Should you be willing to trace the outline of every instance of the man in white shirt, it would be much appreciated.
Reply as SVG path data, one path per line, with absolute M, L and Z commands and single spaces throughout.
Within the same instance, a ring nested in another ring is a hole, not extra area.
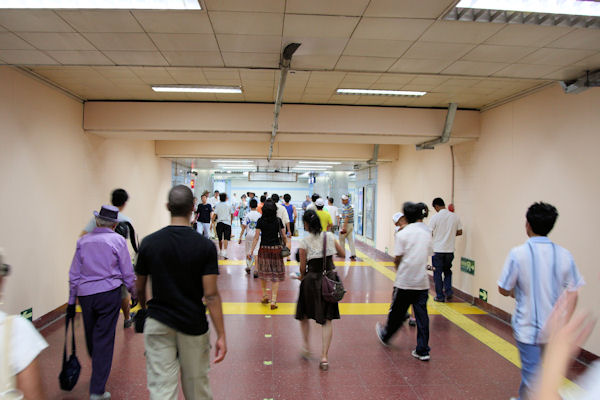
M 311 197 L 312 202 L 308 205 L 307 204 L 306 210 L 312 210 L 316 212 L 317 209 L 315 204 L 316 200 L 320 198 L 320 195 L 316 193 L 313 193 L 313 195 Z
M 276 205 L 277 209 L 277 214 L 276 212 L 277 217 L 281 219 L 283 224 L 286 228 L 286 232 L 291 236 L 290 233 L 290 223 L 289 216 L 285 207 L 279 202 L 280 198 L 278 194 L 272 194 L 271 198 L 272 200 Z
M 214 210 L 216 206 L 219 202 L 220 194 L 218 190 L 215 190 L 214 193 L 214 197 L 210 197 L 207 201 L 211 206 L 213 209 Z
M 338 207 L 334 205 L 334 198 L 329 196 L 328 201 L 328 207 L 327 207 L 332 219 L 333 223 L 332 232 L 334 233 L 338 231 L 339 225 L 338 211 Z
M 246 232 L 245 243 L 245 255 L 248 256 L 252 248 L 252 244 L 254 240 L 257 221 L 263 216 L 256 210 L 258 203 L 256 199 L 252 198 L 249 202 L 250 212 L 245 217 L 242 223 L 242 228 L 238 244 L 241 244 L 243 238 L 244 232 Z M 246 258 L 246 263 L 247 265 L 245 271 L 249 275 L 255 263 L 255 259 L 258 253 L 260 245 L 258 244 L 250 259 Z M 254 274 L 254 278 L 258 278 L 258 273 L 255 269 Z
M 431 233 L 427 226 L 422 223 L 423 214 L 420 206 L 410 202 L 404 204 L 403 211 L 408 225 L 398 232 L 395 237 L 395 263 L 397 271 L 394 285 L 393 298 L 390 308 L 386 325 L 376 324 L 376 331 L 379 341 L 385 346 L 389 346 L 389 341 L 400 328 L 407 317 L 408 306 L 412 305 L 415 315 L 417 326 L 417 348 L 410 353 L 416 358 L 422 361 L 426 361 L 430 359 L 428 342 L 429 338 L 429 320 L 427 312 L 427 304 L 429 284 L 427 272 L 427 262 L 433 251 Z
M 214 207 L 213 220 L 216 221 L 216 231 L 219 243 L 219 253 L 223 258 L 227 259 L 227 255 L 228 241 L 231 240 L 231 227 L 233 219 L 233 212 L 231 206 L 227 203 L 228 198 L 226 193 L 219 193 L 220 202 Z
M 434 270 L 434 279 L 436 294 L 435 301 L 442 302 L 451 299 L 453 295 L 452 284 L 452 273 L 451 268 L 454 257 L 455 241 L 456 236 L 462 235 L 462 225 L 460 220 L 456 214 L 447 210 L 443 199 L 438 197 L 433 200 L 432 205 L 437 213 L 431 219 L 429 226 L 431 228 L 433 236 L 433 248 L 434 254 L 432 258 L 432 263 Z

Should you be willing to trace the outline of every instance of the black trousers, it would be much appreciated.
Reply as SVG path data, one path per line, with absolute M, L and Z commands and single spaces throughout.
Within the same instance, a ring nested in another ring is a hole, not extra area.
M 417 343 L 416 352 L 420 355 L 424 355 L 429 354 L 430 349 L 428 345 L 429 335 L 429 320 L 426 306 L 428 298 L 428 290 L 412 290 L 402 289 L 394 287 L 392 302 L 390 308 L 386 325 L 383 331 L 383 341 L 387 343 L 401 327 L 406 318 L 408 307 L 412 304 L 417 325 Z

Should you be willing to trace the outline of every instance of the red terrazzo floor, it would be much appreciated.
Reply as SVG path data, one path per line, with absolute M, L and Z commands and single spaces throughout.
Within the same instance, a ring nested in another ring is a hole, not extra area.
M 520 379 L 520 370 L 486 346 L 440 315 L 430 315 L 431 362 L 420 362 L 409 354 L 416 344 L 416 328 L 405 327 L 396 336 L 390 349 L 383 348 L 376 339 L 374 328 L 376 322 L 386 320 L 382 315 L 351 315 L 334 322 L 334 335 L 330 353 L 330 371 L 319 372 L 317 357 L 309 361 L 302 360 L 299 355 L 301 341 L 299 324 L 292 316 L 226 315 L 225 320 L 229 353 L 223 363 L 211 367 L 210 380 L 215 399 L 421 399 L 500 399 L 504 400 L 516 394 Z M 121 320 L 118 326 L 113 366 L 107 388 L 115 399 L 147 399 L 143 336 L 130 329 L 124 331 Z M 78 353 L 82 366 L 82 374 L 74 392 L 68 393 L 59 390 L 57 378 L 61 366 L 64 325 L 61 319 L 42 331 L 51 347 L 40 355 L 43 379 L 49 399 L 87 399 L 91 364 L 85 349 L 82 322 L 79 314 L 76 319 Z M 339 267 L 339 271 L 349 292 L 343 302 L 389 302 L 393 283 L 374 269 L 367 267 Z M 245 274 L 243 266 L 220 266 L 219 286 L 224 302 L 258 302 L 261 296 L 259 281 Z M 510 326 L 488 315 L 476 316 L 467 316 L 513 343 Z M 278 302 L 295 302 L 299 281 L 287 279 L 281 285 Z M 320 348 L 320 328 L 313 324 L 311 334 L 312 351 L 318 355 Z M 242 259 L 242 247 L 235 243 L 229 249 L 230 259 Z M 359 248 L 373 259 L 382 260 L 380 255 L 365 245 Z M 273 365 L 265 365 L 263 361 L 270 361 Z M 289 271 L 298 270 L 292 266 Z

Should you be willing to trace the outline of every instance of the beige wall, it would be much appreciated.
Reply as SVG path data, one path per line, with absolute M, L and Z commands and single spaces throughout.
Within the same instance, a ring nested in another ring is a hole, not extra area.
M 592 89 L 577 95 L 565 95 L 557 85 L 540 92 L 483 113 L 481 117 L 481 136 L 477 141 L 455 145 L 456 175 L 455 199 L 456 209 L 463 222 L 465 235 L 457 241 L 457 260 L 463 255 L 476 261 L 475 277 L 460 272 L 459 261 L 454 262 L 454 284 L 462 290 L 477 296 L 480 287 L 489 291 L 489 303 L 509 312 L 514 311 L 514 300 L 500 296 L 497 291 L 497 281 L 509 250 L 527 239 L 524 228 L 526 208 L 532 203 L 540 200 L 550 202 L 558 208 L 560 215 L 554 230 L 550 235 L 551 239 L 570 250 L 587 283 L 581 294 L 580 305 L 593 310 L 600 302 L 600 285 L 598 268 L 593 250 L 596 244 L 598 219 L 594 209 L 596 199 L 600 194 L 600 169 L 597 164 L 600 141 L 598 130 L 600 123 L 600 89 Z M 441 146 L 433 151 L 416 152 L 413 147 L 405 146 L 400 152 L 399 161 L 380 168 L 386 172 L 380 176 L 381 188 L 390 187 L 396 201 L 388 208 L 386 218 L 406 200 L 430 202 L 438 194 L 448 201 L 451 190 L 451 169 L 449 146 Z M 600 355 L 600 335 L 597 330 L 586 346 L 587 350 Z M 381 249 L 390 246 L 391 235 L 382 235 L 377 247 Z M 395 178 L 391 183 L 385 177 L 392 174 Z
M 82 127 L 83 105 L 9 67 L 0 67 L 0 155 L 0 191 L 3 195 L 0 210 L 0 246 L 6 250 L 6 261 L 12 265 L 13 273 L 5 282 L 2 309 L 13 314 L 33 305 L 34 319 L 65 303 L 68 295 L 68 271 L 78 235 L 91 216 L 91 212 L 102 204 L 110 202 L 109 192 L 116 187 L 123 187 L 130 193 L 130 200 L 125 211 L 133 220 L 140 237 L 165 224 L 168 216 L 164 206 L 170 183 L 170 163 L 155 156 L 154 143 L 149 141 L 132 141 L 107 139 L 84 133 Z

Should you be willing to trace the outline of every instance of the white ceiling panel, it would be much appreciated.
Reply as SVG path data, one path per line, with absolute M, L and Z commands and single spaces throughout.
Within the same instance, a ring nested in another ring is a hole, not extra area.
M 138 76 L 140 80 L 147 84 L 173 84 L 177 83 L 173 78 L 166 68 L 160 67 L 130 67 L 130 69 L 134 74 Z
M 34 49 L 34 47 L 16 35 L 12 33 L 8 32 L 0 32 L 0 50 L 19 50 Z
M 366 17 L 392 17 L 409 18 L 436 19 L 455 1 L 449 0 L 372 0 L 364 14 Z
M 405 74 L 400 74 L 387 73 L 379 75 L 380 76 L 375 83 L 378 84 L 405 84 L 409 82 L 415 78 L 415 75 Z
M 321 0 L 286 0 L 286 13 L 291 14 L 331 15 L 352 16 L 361 16 L 369 3 L 369 0 L 329 0 L 325 1 Z
M 3 10 L 0 13 L 0 24 L 10 31 L 19 32 L 72 32 L 75 30 L 51 10 Z
M 294 57 L 300 55 L 334 55 L 339 56 L 343 51 L 348 41 L 347 38 L 336 38 L 326 37 L 322 38 L 308 37 L 284 37 L 281 52 L 286 45 L 290 43 L 301 43 L 301 45 L 294 54 Z
M 518 63 L 529 64 L 541 64 L 548 65 L 565 66 L 582 60 L 594 54 L 596 51 L 589 50 L 567 49 L 542 48 L 521 59 Z
M 456 21 L 445 21 L 441 20 L 434 23 L 423 35 L 419 40 L 434 42 L 461 43 L 466 43 L 477 44 L 484 41 L 503 28 L 503 24 L 487 23 L 480 23 Z
M 218 11 L 214 12 L 209 12 L 215 34 L 232 34 L 263 35 L 281 35 L 283 23 L 283 14 L 259 13 L 233 12 L 225 12 Z
M 243 69 L 238 72 L 243 82 L 253 82 L 262 84 L 273 85 L 275 76 L 275 71 L 271 70 L 261 70 Z
M 203 11 L 187 10 L 183 11 L 147 10 L 136 10 L 132 12 L 134 16 L 142 26 L 145 31 L 151 33 L 190 33 L 211 34 L 213 31 L 207 13 Z
M 280 56 L 278 53 L 248 53 L 222 52 L 222 54 L 226 67 L 243 67 L 276 68 L 279 66 Z
M 545 79 L 560 80 L 573 80 L 581 77 L 585 75 L 586 69 L 583 67 L 572 66 L 563 68 L 544 76 Z
M 285 2 L 280 0 L 254 0 L 250 1 L 246 0 L 205 0 L 205 4 L 208 11 L 220 11 L 251 12 L 280 13 L 284 13 Z
M 523 46 L 542 47 L 558 39 L 574 29 L 569 27 L 557 27 L 533 25 L 521 24 L 508 24 L 503 28 L 485 41 L 486 44 L 491 44 L 513 46 Z
M 122 65 L 147 65 L 152 66 L 169 65 L 160 52 L 154 51 L 105 51 L 104 54 L 112 60 L 115 64 Z
M 391 40 L 360 39 L 353 37 L 348 43 L 344 51 L 344 55 L 355 56 L 382 57 L 401 57 L 411 45 L 413 41 Z
M 590 57 L 588 57 L 575 63 L 575 65 L 585 67 L 583 68 L 591 69 L 595 69 L 600 68 L 600 53 L 596 53 L 596 54 Z
M 48 65 L 57 64 L 57 61 L 56 61 L 44 53 L 40 51 L 36 50 L 0 50 L 0 59 L 9 64 L 36 65 Z
M 155 33 L 153 34 L 149 34 L 151 39 L 158 48 L 162 51 L 219 51 L 219 47 L 213 34 L 199 34 L 179 33 L 175 34 Z
M 163 55 L 171 66 L 189 66 L 212 67 L 220 67 L 224 66 L 220 52 L 179 52 L 163 51 Z
M 425 42 L 417 42 L 404 54 L 403 58 L 420 59 L 438 59 L 447 60 L 458 59 L 474 48 L 475 45 L 458 43 L 447 43 Z
M 61 64 L 70 65 L 111 65 L 114 63 L 100 52 L 98 51 L 75 50 L 75 51 L 70 50 L 68 51 L 48 51 L 47 53 Z
M 454 62 L 454 60 L 432 59 L 412 59 L 403 57 L 396 62 L 389 70 L 391 72 L 425 73 L 439 73 L 449 65 Z
M 469 53 L 462 57 L 462 60 L 469 61 L 495 62 L 510 63 L 516 62 L 537 49 L 533 47 L 510 46 L 490 45 L 479 45 L 470 51 Z
M 351 72 L 346 74 L 342 83 L 342 84 L 346 85 L 351 84 L 349 85 L 360 83 L 368 84 L 370 85 L 376 82 L 383 75 L 380 73 L 363 73 Z
M 240 52 L 263 53 L 279 53 L 281 45 L 281 35 L 275 35 L 271 36 L 267 35 L 241 35 L 219 34 L 217 38 L 220 50 L 224 52 Z
M 584 49 L 600 51 L 600 29 L 588 29 L 580 28 L 565 35 L 559 39 L 547 45 L 549 47 L 571 49 Z
M 300 55 L 292 57 L 291 67 L 295 69 L 333 69 L 339 57 L 335 56 L 319 55 L 314 56 L 310 55 Z
M 176 68 L 170 67 L 166 68 L 169 73 L 178 84 L 206 84 L 209 82 L 204 75 L 201 68 Z
M 352 36 L 353 38 L 366 39 L 410 40 L 417 40 L 433 22 L 432 20 L 412 19 L 388 18 L 362 18 L 355 31 Z
M 84 35 L 97 49 L 102 51 L 106 50 L 123 51 L 155 51 L 157 50 L 155 46 L 148 36 L 144 33 L 85 33 Z
M 284 28 L 283 33 L 284 37 L 303 37 L 326 38 L 349 38 L 360 19 L 357 17 L 333 16 L 313 15 L 294 15 L 286 14 L 284 22 Z
M 100 32 L 104 33 L 113 32 L 123 33 L 132 32 L 143 32 L 142 28 L 137 21 L 128 10 L 61 10 L 56 12 L 79 32 Z
M 528 78 L 541 78 L 561 68 L 560 67 L 547 65 L 516 64 L 513 64 L 495 73 L 494 72 L 494 76 L 503 77 Z
M 241 78 L 240 77 L 239 69 L 233 68 L 225 68 L 221 69 L 217 68 L 203 68 L 203 72 L 206 77 L 211 81 L 216 80 L 233 80 L 239 83 Z
M 462 75 L 485 76 L 489 76 L 503 68 L 509 65 L 505 63 L 480 62 L 468 61 L 457 61 L 452 64 L 442 71 L 442 73 L 449 74 Z
M 41 50 L 95 50 L 94 46 L 79 33 L 50 33 L 46 32 L 46 33 L 35 32 L 33 33 L 21 33 L 20 36 L 35 47 Z
M 370 57 L 342 56 L 336 65 L 336 70 L 357 71 L 367 71 L 386 72 L 395 62 L 397 58 Z
M 327 71 L 313 71 L 309 73 L 308 81 L 307 85 L 312 87 L 317 86 L 325 85 L 336 86 L 347 76 L 347 72 Z

